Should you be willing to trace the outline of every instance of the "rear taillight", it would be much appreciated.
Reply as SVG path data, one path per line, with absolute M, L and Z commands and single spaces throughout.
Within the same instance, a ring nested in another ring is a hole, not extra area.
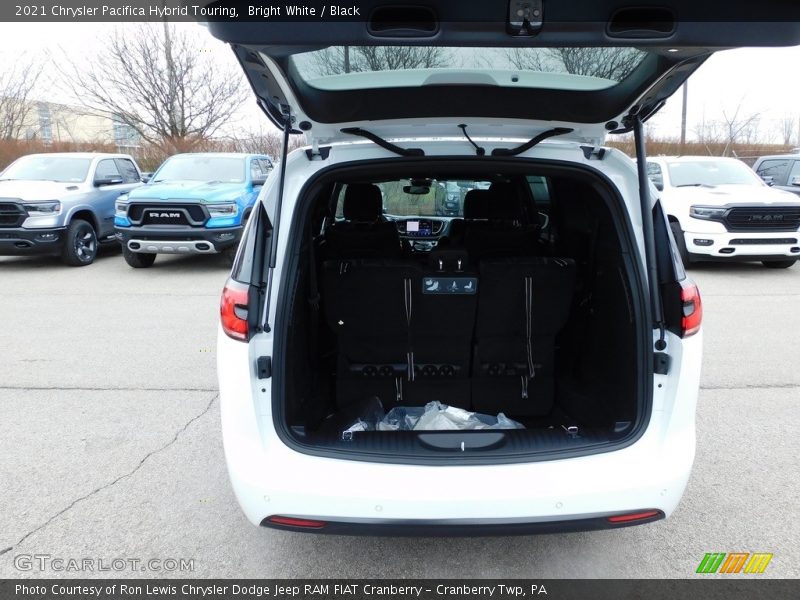
M 698 332 L 700 328 L 702 320 L 702 305 L 700 293 L 697 287 L 694 283 L 685 280 L 681 285 L 681 301 L 682 309 L 681 332 L 681 337 L 688 337 Z
M 235 340 L 246 341 L 248 338 L 248 285 L 229 279 L 226 284 L 223 290 L 220 305 L 221 324 L 224 331 L 228 336 Z
M 606 517 L 608 522 L 617 524 L 648 520 L 655 518 L 661 518 L 664 514 L 659 510 L 649 510 L 645 511 L 642 511 Z
M 268 522 L 275 524 L 294 527 L 312 529 L 319 529 L 324 527 L 328 524 L 323 521 L 297 518 L 280 516 L 272 516 L 267 519 Z

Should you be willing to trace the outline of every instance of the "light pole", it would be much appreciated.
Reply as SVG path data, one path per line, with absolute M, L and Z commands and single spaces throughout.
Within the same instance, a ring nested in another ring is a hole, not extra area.
M 687 103 L 688 89 L 688 80 L 684 82 L 682 89 L 682 104 L 681 125 L 680 148 L 680 153 L 681 155 L 685 154 L 686 132 Z

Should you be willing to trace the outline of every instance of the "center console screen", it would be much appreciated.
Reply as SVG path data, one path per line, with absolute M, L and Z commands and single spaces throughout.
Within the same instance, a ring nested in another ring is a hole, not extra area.
M 405 231 L 408 236 L 413 237 L 430 237 L 432 234 L 432 222 L 428 220 L 410 220 L 405 222 Z

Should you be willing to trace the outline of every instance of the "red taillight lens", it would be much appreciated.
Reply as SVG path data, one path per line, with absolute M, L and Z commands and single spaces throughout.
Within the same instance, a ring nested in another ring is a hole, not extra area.
M 683 282 L 681 292 L 682 314 L 682 337 L 688 337 L 698 332 L 700 328 L 702 320 L 702 305 L 700 293 L 695 283 Z
M 272 523 L 296 527 L 317 529 L 325 527 L 327 523 L 323 521 L 296 518 L 279 516 L 272 516 L 267 520 Z
M 625 523 L 648 519 L 659 516 L 662 514 L 660 510 L 651 510 L 647 511 L 644 511 L 607 517 L 607 521 L 611 523 Z
M 229 279 L 226 284 L 223 290 L 220 305 L 221 324 L 223 329 L 228 336 L 236 340 L 245 341 L 248 339 L 248 285 Z

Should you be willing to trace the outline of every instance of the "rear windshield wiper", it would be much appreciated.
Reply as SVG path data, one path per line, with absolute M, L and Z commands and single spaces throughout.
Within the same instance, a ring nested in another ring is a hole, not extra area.
M 522 145 L 512 148 L 496 148 L 491 152 L 492 156 L 514 156 L 525 152 L 544 140 L 548 138 L 572 132 L 573 128 L 557 127 L 550 130 L 543 131 Z
M 343 133 L 350 134 L 366 138 L 381 147 L 392 152 L 404 157 L 419 156 L 425 156 L 424 151 L 420 148 L 403 148 L 391 143 L 369 131 L 356 127 L 350 127 L 339 130 Z
M 707 187 L 712 188 L 716 187 L 715 185 L 703 183 L 687 183 L 689 184 L 684 184 L 673 186 L 677 188 L 686 187 Z

